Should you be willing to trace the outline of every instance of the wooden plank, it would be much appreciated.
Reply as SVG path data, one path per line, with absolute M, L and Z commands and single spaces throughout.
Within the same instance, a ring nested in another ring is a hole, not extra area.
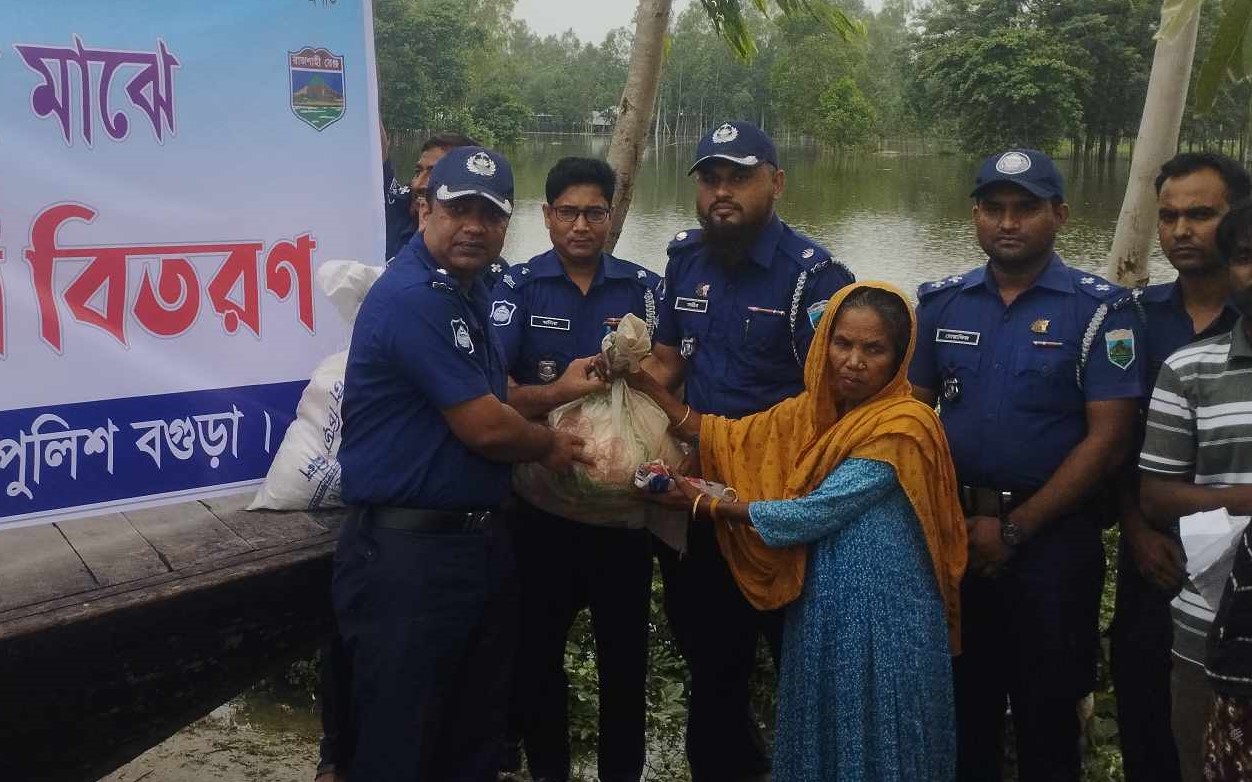
M 327 529 L 300 511 L 246 511 L 246 506 L 251 499 L 251 495 L 232 495 L 227 497 L 202 500 L 203 504 L 224 524 L 254 547 L 260 549 L 324 534 Z
M 100 588 L 77 595 L 53 599 L 0 612 L 0 643 L 11 637 L 43 632 L 52 627 L 94 620 L 120 610 L 127 610 L 134 606 L 160 601 L 188 591 L 209 588 L 235 579 L 270 570 L 280 570 L 298 563 L 330 557 L 336 545 L 336 534 L 328 532 L 318 537 L 263 550 L 250 550 L 244 554 L 200 563 L 178 570 L 112 587 Z
M 128 512 L 124 514 L 137 531 L 143 536 L 174 570 L 200 563 L 252 551 L 253 547 L 224 524 L 199 502 L 189 502 L 165 507 Z
M 97 583 L 74 550 L 57 528 L 51 524 L 7 530 L 0 534 L 0 611 L 44 601 L 97 588 Z
M 103 588 L 169 572 L 168 568 L 159 555 L 123 514 L 110 515 L 71 520 L 56 524 Z

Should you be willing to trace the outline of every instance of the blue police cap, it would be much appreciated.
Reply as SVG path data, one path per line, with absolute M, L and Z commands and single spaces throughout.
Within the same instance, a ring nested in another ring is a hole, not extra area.
M 450 149 L 433 167 L 428 187 L 436 200 L 446 202 L 465 197 L 476 196 L 484 198 L 494 204 L 506 215 L 511 215 L 513 210 L 514 182 L 511 167 L 507 160 L 497 152 L 480 147 L 471 146 Z
M 749 122 L 742 121 L 726 122 L 715 128 L 700 139 L 696 151 L 696 159 L 687 174 L 690 174 L 703 163 L 710 159 L 722 159 L 744 166 L 753 167 L 763 163 L 769 163 L 778 167 L 777 152 L 773 141 L 766 133 Z
M 1051 158 L 1041 151 L 1032 149 L 1014 149 L 985 158 L 975 180 L 975 187 L 970 196 L 975 198 L 993 184 L 1007 182 L 1020 186 L 1041 199 L 1064 198 L 1064 185 L 1063 178 Z

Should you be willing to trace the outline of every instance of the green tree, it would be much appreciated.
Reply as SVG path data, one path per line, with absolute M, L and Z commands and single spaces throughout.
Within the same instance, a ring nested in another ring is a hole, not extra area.
M 845 76 L 837 80 L 821 93 L 816 110 L 818 138 L 831 146 L 844 147 L 862 145 L 872 137 L 877 120 L 877 112 L 852 78 Z
M 1026 27 L 1000 27 L 984 33 L 933 36 L 918 57 L 935 113 L 952 115 L 958 127 L 961 148 L 981 154 L 999 148 L 1018 145 L 1050 149 L 1080 126 L 1082 115 L 1081 93 L 1091 82 L 1091 74 L 1072 63 L 1082 60 L 1082 52 L 1049 30 Z
M 484 129 L 492 144 L 511 144 L 521 140 L 522 135 L 530 121 L 531 113 L 529 108 L 512 95 L 500 89 L 484 91 L 476 97 L 470 108 L 470 114 L 475 124 Z

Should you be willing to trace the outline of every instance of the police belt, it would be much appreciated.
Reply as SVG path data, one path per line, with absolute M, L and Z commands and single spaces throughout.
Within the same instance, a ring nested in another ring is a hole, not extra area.
M 1020 491 L 1006 491 L 961 485 L 960 490 L 960 498 L 963 511 L 969 516 L 987 516 L 1002 517 L 1028 500 L 1036 490 Z
M 393 506 L 369 506 L 366 512 L 366 518 L 370 524 L 379 528 L 405 531 L 437 533 L 480 532 L 492 527 L 494 521 L 500 518 L 498 512 L 492 509 L 487 509 L 464 512 L 442 511 Z

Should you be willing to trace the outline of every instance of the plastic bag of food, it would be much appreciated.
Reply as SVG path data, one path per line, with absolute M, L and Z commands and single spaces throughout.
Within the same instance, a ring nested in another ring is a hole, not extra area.
M 640 502 L 633 478 L 639 465 L 658 459 L 668 464 L 679 464 L 685 456 L 679 441 L 670 435 L 668 417 L 650 397 L 629 387 L 624 380 L 616 380 L 607 391 L 593 394 L 551 410 L 547 423 L 555 430 L 569 432 L 583 438 L 595 466 L 577 465 L 570 475 L 558 475 L 535 463 L 520 465 L 514 470 L 514 488 L 520 496 L 538 508 L 569 519 L 597 525 L 639 528 L 649 525 L 650 518 L 663 511 Z M 602 342 L 602 350 L 614 371 L 635 371 L 652 346 L 645 323 L 630 313 Z

